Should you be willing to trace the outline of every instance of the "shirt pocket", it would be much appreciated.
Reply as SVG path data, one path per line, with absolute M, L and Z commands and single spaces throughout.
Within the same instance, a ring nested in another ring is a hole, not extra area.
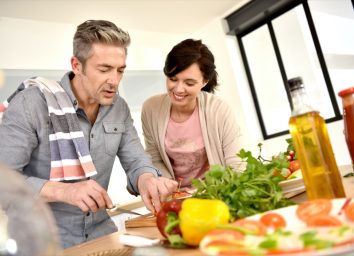
M 104 133 L 105 149 L 107 154 L 114 157 L 117 153 L 121 139 L 122 135 L 125 131 L 125 127 L 124 123 L 110 122 L 109 123 L 105 122 L 103 124 L 104 129 Z

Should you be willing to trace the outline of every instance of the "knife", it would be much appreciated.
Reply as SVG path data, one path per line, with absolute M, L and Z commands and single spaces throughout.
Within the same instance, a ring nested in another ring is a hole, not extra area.
M 346 201 L 345 199 L 344 203 L 340 209 L 338 213 L 338 215 L 341 215 L 342 213 L 350 202 L 351 202 L 352 198 L 346 198 Z
M 107 211 L 111 213 L 117 213 L 117 212 L 130 214 L 137 215 L 141 216 L 142 214 L 139 213 L 134 211 L 121 208 L 119 208 L 119 207 L 117 204 L 115 205 L 111 208 L 107 208 Z

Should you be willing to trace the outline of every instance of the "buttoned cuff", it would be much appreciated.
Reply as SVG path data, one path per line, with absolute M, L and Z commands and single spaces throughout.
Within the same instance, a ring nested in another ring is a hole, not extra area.
M 42 179 L 36 177 L 30 176 L 32 177 L 26 177 L 26 182 L 29 186 L 32 191 L 36 194 L 39 194 L 45 183 L 49 181 L 48 180 Z
M 160 177 L 162 176 L 161 172 L 157 169 L 150 166 L 144 166 L 140 168 L 136 170 L 135 169 L 134 175 L 130 180 L 128 177 L 127 188 L 128 192 L 134 195 L 139 195 L 138 186 L 138 180 L 141 174 L 142 175 L 144 173 L 151 173 L 156 177 Z

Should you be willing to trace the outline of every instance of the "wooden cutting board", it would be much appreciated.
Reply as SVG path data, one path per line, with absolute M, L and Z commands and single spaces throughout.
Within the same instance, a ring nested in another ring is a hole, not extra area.
M 130 228 L 145 227 L 156 227 L 156 216 L 155 216 L 151 213 L 144 215 L 134 218 L 130 219 L 125 221 L 125 224 L 126 228 Z
M 87 256 L 118 256 L 116 255 L 123 256 L 131 256 L 134 249 L 133 247 L 127 247 L 123 248 L 117 249 L 106 250 L 95 252 L 87 254 Z

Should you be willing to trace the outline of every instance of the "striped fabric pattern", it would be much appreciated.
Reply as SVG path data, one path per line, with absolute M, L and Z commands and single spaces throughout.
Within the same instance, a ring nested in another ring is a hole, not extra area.
M 49 124 L 53 131 L 49 136 L 50 149 L 51 155 L 51 162 L 50 181 L 61 181 L 85 179 L 94 175 L 97 173 L 90 154 L 89 149 L 80 126 L 76 112 L 67 94 L 58 82 L 39 77 L 34 78 L 25 80 L 11 96 L 4 102 L 0 106 L 0 123 L 3 114 L 6 110 L 12 98 L 19 92 L 31 86 L 37 86 L 44 95 L 48 106 L 48 111 L 50 120 Z

